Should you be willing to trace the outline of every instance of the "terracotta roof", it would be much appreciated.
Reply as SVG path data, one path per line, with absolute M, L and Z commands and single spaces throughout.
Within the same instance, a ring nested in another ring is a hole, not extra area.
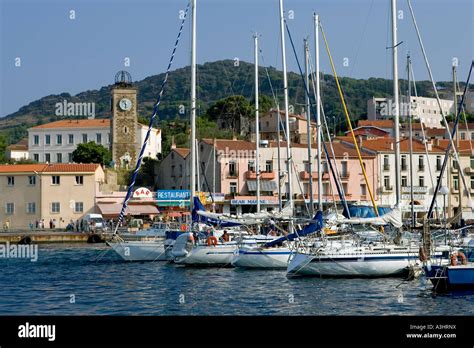
M 190 151 L 190 149 L 186 148 L 175 148 L 171 150 L 175 152 L 179 155 L 184 158 L 185 158 L 189 155 Z
M 380 137 L 378 138 L 363 139 L 361 143 L 362 143 L 362 147 L 373 151 L 382 152 L 393 152 L 394 148 L 393 144 L 394 142 L 394 138 L 388 137 Z M 425 146 L 421 141 L 417 139 L 413 139 L 413 152 L 418 153 L 420 152 L 425 153 Z M 400 139 L 400 151 L 403 153 L 409 153 L 409 142 L 407 138 Z M 443 149 L 433 144 L 432 149 L 428 152 L 440 153 L 444 152 Z M 344 137 L 343 141 L 347 141 L 349 137 Z M 350 138 L 350 142 L 352 145 L 352 138 Z
M 8 165 L 0 165 L 0 173 L 4 173 L 25 172 L 32 173 L 37 172 L 42 172 L 46 165 L 44 164 L 15 164 L 11 165 L 7 164 Z
M 356 149 L 352 146 L 342 142 L 338 141 L 333 141 L 333 147 L 336 157 L 342 157 L 346 156 L 353 157 L 357 157 Z M 375 154 L 367 149 L 362 149 L 361 152 L 362 157 L 375 157 Z M 304 144 L 293 143 L 291 148 L 302 148 L 306 149 L 308 145 Z M 268 143 L 270 147 L 277 147 L 277 141 L 272 141 Z M 286 142 L 282 141 L 280 142 L 280 146 L 283 150 L 286 146 Z M 326 142 L 326 145 L 331 154 L 330 144 Z M 313 143 L 312 148 L 316 149 L 317 145 Z M 352 138 L 350 138 L 350 142 L 352 143 Z M 348 138 L 350 137 L 339 137 L 342 138 Z
M 48 123 L 33 127 L 29 129 L 46 129 L 69 128 L 109 128 L 111 123 L 111 119 L 68 119 L 66 120 L 61 120 Z
M 467 123 L 467 127 L 466 128 L 466 123 L 460 121 L 458 124 L 458 129 L 466 130 L 469 129 L 469 131 L 474 131 L 474 123 Z M 454 125 L 454 123 L 449 123 L 450 130 L 451 129 L 452 129 Z
M 393 120 L 359 120 L 358 123 L 358 127 L 368 126 L 372 126 L 380 128 L 393 128 L 394 126 Z
M 425 132 L 426 136 L 444 136 L 446 133 L 446 129 L 444 128 L 428 128 L 424 130 L 426 131 Z
M 15 164 L 13 165 L 0 165 L 0 173 L 19 173 L 48 172 L 94 172 L 99 166 L 99 164 L 35 164 Z
M 7 149 L 12 150 L 27 151 L 28 149 L 28 138 L 22 138 L 18 143 L 9 145 L 7 148 Z
M 44 172 L 95 172 L 96 170 L 100 165 L 98 164 L 78 164 L 74 163 L 70 164 L 54 163 L 55 164 L 50 164 L 45 167 Z
M 459 146 L 457 146 L 457 142 L 454 138 L 454 143 L 456 146 L 458 152 L 464 154 L 471 154 L 471 144 L 473 149 L 474 149 L 474 142 L 472 145 L 470 140 L 459 140 Z M 435 142 L 439 148 L 443 149 L 443 151 L 446 151 L 448 144 L 451 141 L 448 139 L 440 139 Z

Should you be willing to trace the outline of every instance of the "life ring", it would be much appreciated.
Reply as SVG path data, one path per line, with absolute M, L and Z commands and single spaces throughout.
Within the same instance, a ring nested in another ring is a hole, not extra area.
M 457 264 L 457 260 L 459 256 L 461 259 L 461 264 L 463 265 L 467 265 L 467 258 L 463 252 L 455 252 L 450 255 L 451 262 L 451 266 L 456 266 Z
M 428 259 L 425 251 L 423 247 L 420 247 L 419 250 L 419 260 L 423 262 L 426 262 Z
M 187 229 L 187 225 L 185 224 L 181 224 L 180 227 L 181 232 L 182 231 L 186 231 Z
M 207 245 L 210 246 L 212 246 L 210 245 L 216 246 L 218 242 L 217 238 L 215 236 L 211 236 L 207 238 Z
M 190 242 L 194 242 L 194 237 L 192 233 L 189 233 L 188 236 L 188 238 Z

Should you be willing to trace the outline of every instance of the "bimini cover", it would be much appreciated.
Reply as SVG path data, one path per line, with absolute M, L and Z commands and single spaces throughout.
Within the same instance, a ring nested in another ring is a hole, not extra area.
M 350 205 L 349 208 L 350 218 L 366 218 L 376 217 L 376 215 L 373 207 L 372 206 L 362 205 Z M 389 213 L 392 209 L 387 207 L 379 207 L 377 208 L 379 215 L 380 216 Z M 349 218 L 349 217 L 344 210 L 343 215 L 347 218 Z
M 401 211 L 399 207 L 395 207 L 388 212 L 384 214 L 377 217 L 359 217 L 361 218 L 352 217 L 349 219 L 340 220 L 339 223 L 360 224 L 369 224 L 381 226 L 390 224 L 396 228 L 400 228 L 403 224 Z
M 311 222 L 303 228 L 303 229 L 296 233 L 292 233 L 265 244 L 265 247 L 271 247 L 280 244 L 286 240 L 291 241 L 297 238 L 320 231 L 323 227 L 323 215 L 321 211 L 318 211 Z
M 207 213 L 205 208 L 198 197 L 194 197 L 193 201 L 194 205 L 192 213 L 192 222 L 199 222 L 214 226 L 227 227 L 240 226 L 243 224 L 233 221 L 226 221 L 225 217 L 220 218 L 218 214 Z

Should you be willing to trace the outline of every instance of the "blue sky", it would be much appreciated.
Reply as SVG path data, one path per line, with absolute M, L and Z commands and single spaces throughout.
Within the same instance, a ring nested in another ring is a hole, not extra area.
M 113 83 L 114 74 L 123 68 L 125 56 L 130 58 L 131 66 L 126 68 L 135 81 L 164 71 L 179 27 L 179 11 L 185 9 L 188 0 L 0 0 L 0 117 L 16 111 L 20 107 L 43 96 L 64 92 L 74 94 Z M 319 13 L 326 32 L 339 75 L 360 78 L 374 77 L 391 78 L 391 53 L 385 47 L 390 44 L 389 0 L 285 0 L 285 11 L 293 10 L 294 18 L 288 22 L 301 55 L 303 38 L 309 36 L 313 50 L 312 12 Z M 278 0 L 198 0 L 197 11 L 198 46 L 197 57 L 198 63 L 226 59 L 253 60 L 253 31 L 261 34 L 260 42 L 266 64 L 281 68 L 281 54 L 279 36 Z M 436 81 L 450 80 L 452 57 L 459 58 L 458 77 L 464 81 L 470 62 L 474 56 L 473 29 L 474 8 L 472 0 L 412 0 L 413 5 Z M 398 0 L 398 7 L 403 13 L 403 19 L 398 19 L 399 41 L 404 41 L 399 50 L 399 63 L 400 77 L 405 78 L 405 56 L 410 50 L 417 80 L 428 78 L 405 0 Z M 188 21 L 175 61 L 174 69 L 190 63 L 190 25 Z M 289 71 L 298 70 L 287 38 L 287 58 Z M 321 46 L 321 62 L 323 71 L 330 72 L 326 53 Z M 349 67 L 342 66 L 344 57 L 349 58 Z M 75 11 L 76 20 L 69 19 L 71 9 Z M 21 67 L 15 67 L 16 57 L 21 58 Z

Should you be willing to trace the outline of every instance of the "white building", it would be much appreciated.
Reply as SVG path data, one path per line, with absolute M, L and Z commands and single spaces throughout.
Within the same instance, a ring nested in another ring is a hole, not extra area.
M 18 161 L 24 159 L 28 159 L 28 139 L 27 138 L 20 140 L 18 143 L 9 145 L 6 149 L 6 158 L 11 160 Z
M 71 119 L 67 120 L 61 120 L 33 127 L 28 129 L 28 148 L 29 158 L 40 163 L 65 163 L 72 162 L 72 154 L 79 144 L 92 141 L 105 147 L 111 151 L 111 124 L 110 119 Z M 161 153 L 161 130 L 153 128 L 145 150 L 145 157 L 156 158 L 157 153 Z M 147 127 L 138 123 L 137 137 L 136 141 L 138 150 L 145 138 Z
M 442 117 L 436 98 L 418 97 L 411 96 L 412 114 L 416 119 L 417 118 L 428 128 L 439 128 L 443 127 L 442 121 Z M 394 106 L 393 99 L 389 98 L 374 98 L 367 100 L 367 114 L 368 120 L 391 119 L 394 115 Z M 442 106 L 445 113 L 449 114 L 454 112 L 454 102 L 451 100 L 441 99 Z M 402 117 L 407 116 L 408 110 L 408 104 L 405 97 L 400 97 L 400 116 Z

